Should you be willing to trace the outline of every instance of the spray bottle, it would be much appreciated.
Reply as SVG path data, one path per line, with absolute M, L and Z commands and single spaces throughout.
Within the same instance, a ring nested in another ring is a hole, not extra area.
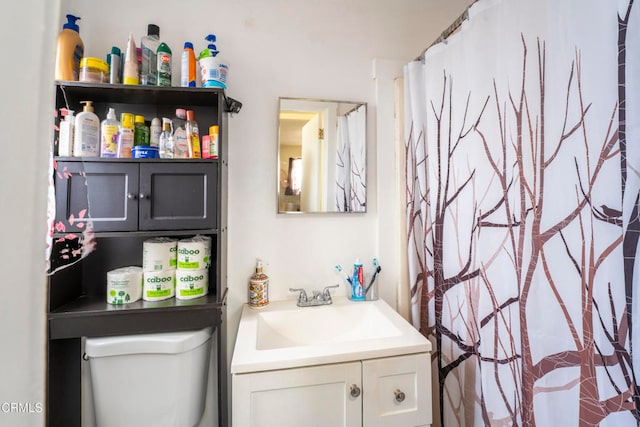
M 172 55 L 171 50 L 166 43 L 162 42 L 159 46 L 157 50 L 157 86 L 164 86 L 168 87 L 171 86 L 172 78 Z
M 103 157 L 111 157 L 109 158 L 117 157 L 117 144 L 119 127 L 119 123 L 116 117 L 114 108 L 109 108 L 106 119 L 101 122 L 101 145 L 100 156 Z
M 196 60 L 192 42 L 185 42 L 181 60 L 181 87 L 196 87 Z
M 58 34 L 57 42 L 55 68 L 55 79 L 60 80 L 77 81 L 79 77 L 79 71 L 80 61 L 84 54 L 84 45 L 82 40 L 79 35 L 79 26 L 75 23 L 80 18 L 70 14 L 66 15 L 68 22 L 63 25 L 63 30 Z

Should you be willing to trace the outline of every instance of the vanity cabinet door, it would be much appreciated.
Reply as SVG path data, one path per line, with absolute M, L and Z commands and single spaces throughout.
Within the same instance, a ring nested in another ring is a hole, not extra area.
M 386 426 L 391 427 L 404 426 L 408 427 L 429 426 L 432 421 L 431 374 L 429 352 L 411 355 L 379 359 L 366 360 L 362 362 L 364 399 L 363 401 L 364 427 L 379 427 Z
M 232 423 L 233 427 L 319 427 L 358 426 L 362 425 L 361 362 L 351 362 L 347 363 L 233 375 Z
M 82 232 L 87 223 L 81 220 L 90 216 L 94 227 L 94 231 L 125 231 L 136 230 L 138 225 L 138 206 L 137 199 L 139 173 L 137 164 L 131 163 L 109 163 L 70 161 L 71 162 L 58 161 L 55 175 L 56 199 L 56 223 L 61 222 L 66 225 L 65 232 Z
M 141 163 L 140 168 L 139 216 L 139 229 L 144 230 L 203 229 L 212 229 L 217 227 L 217 220 L 216 192 L 217 184 L 217 163 Z

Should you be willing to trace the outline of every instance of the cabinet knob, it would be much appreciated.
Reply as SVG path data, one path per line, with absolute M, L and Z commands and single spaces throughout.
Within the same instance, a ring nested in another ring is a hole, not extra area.
M 131 200 L 135 200 L 136 199 L 136 195 L 131 193 L 128 193 L 127 195 L 127 199 Z
M 406 397 L 405 394 L 405 393 L 398 389 L 397 388 L 394 392 L 396 402 L 400 403 L 404 401 Z
M 355 384 L 352 384 L 350 388 L 350 393 L 352 397 L 356 398 L 360 396 L 361 392 L 360 388 Z
M 146 198 L 146 196 L 142 193 L 139 194 L 139 199 L 142 200 Z

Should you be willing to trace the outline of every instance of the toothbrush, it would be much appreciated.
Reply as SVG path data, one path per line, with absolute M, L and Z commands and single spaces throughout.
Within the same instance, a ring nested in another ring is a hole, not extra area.
M 366 288 L 365 291 L 365 295 L 366 295 L 373 284 L 376 278 L 378 273 L 381 271 L 381 267 L 378 263 L 377 258 L 373 258 L 374 270 L 375 268 L 374 273 L 371 279 L 369 284 Z
M 341 264 L 340 266 L 339 264 L 335 266 L 336 271 L 340 273 L 343 273 L 345 278 L 349 284 L 349 285 L 353 285 L 351 277 L 342 269 Z

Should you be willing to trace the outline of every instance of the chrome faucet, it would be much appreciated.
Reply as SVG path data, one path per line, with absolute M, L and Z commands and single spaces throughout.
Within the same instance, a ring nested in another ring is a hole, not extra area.
M 299 292 L 297 304 L 298 307 L 304 307 L 326 305 L 332 304 L 332 299 L 329 289 L 339 287 L 339 284 L 331 286 L 327 286 L 321 291 L 314 290 L 313 295 L 311 299 L 309 299 L 305 290 L 301 288 L 288 288 L 292 292 Z

